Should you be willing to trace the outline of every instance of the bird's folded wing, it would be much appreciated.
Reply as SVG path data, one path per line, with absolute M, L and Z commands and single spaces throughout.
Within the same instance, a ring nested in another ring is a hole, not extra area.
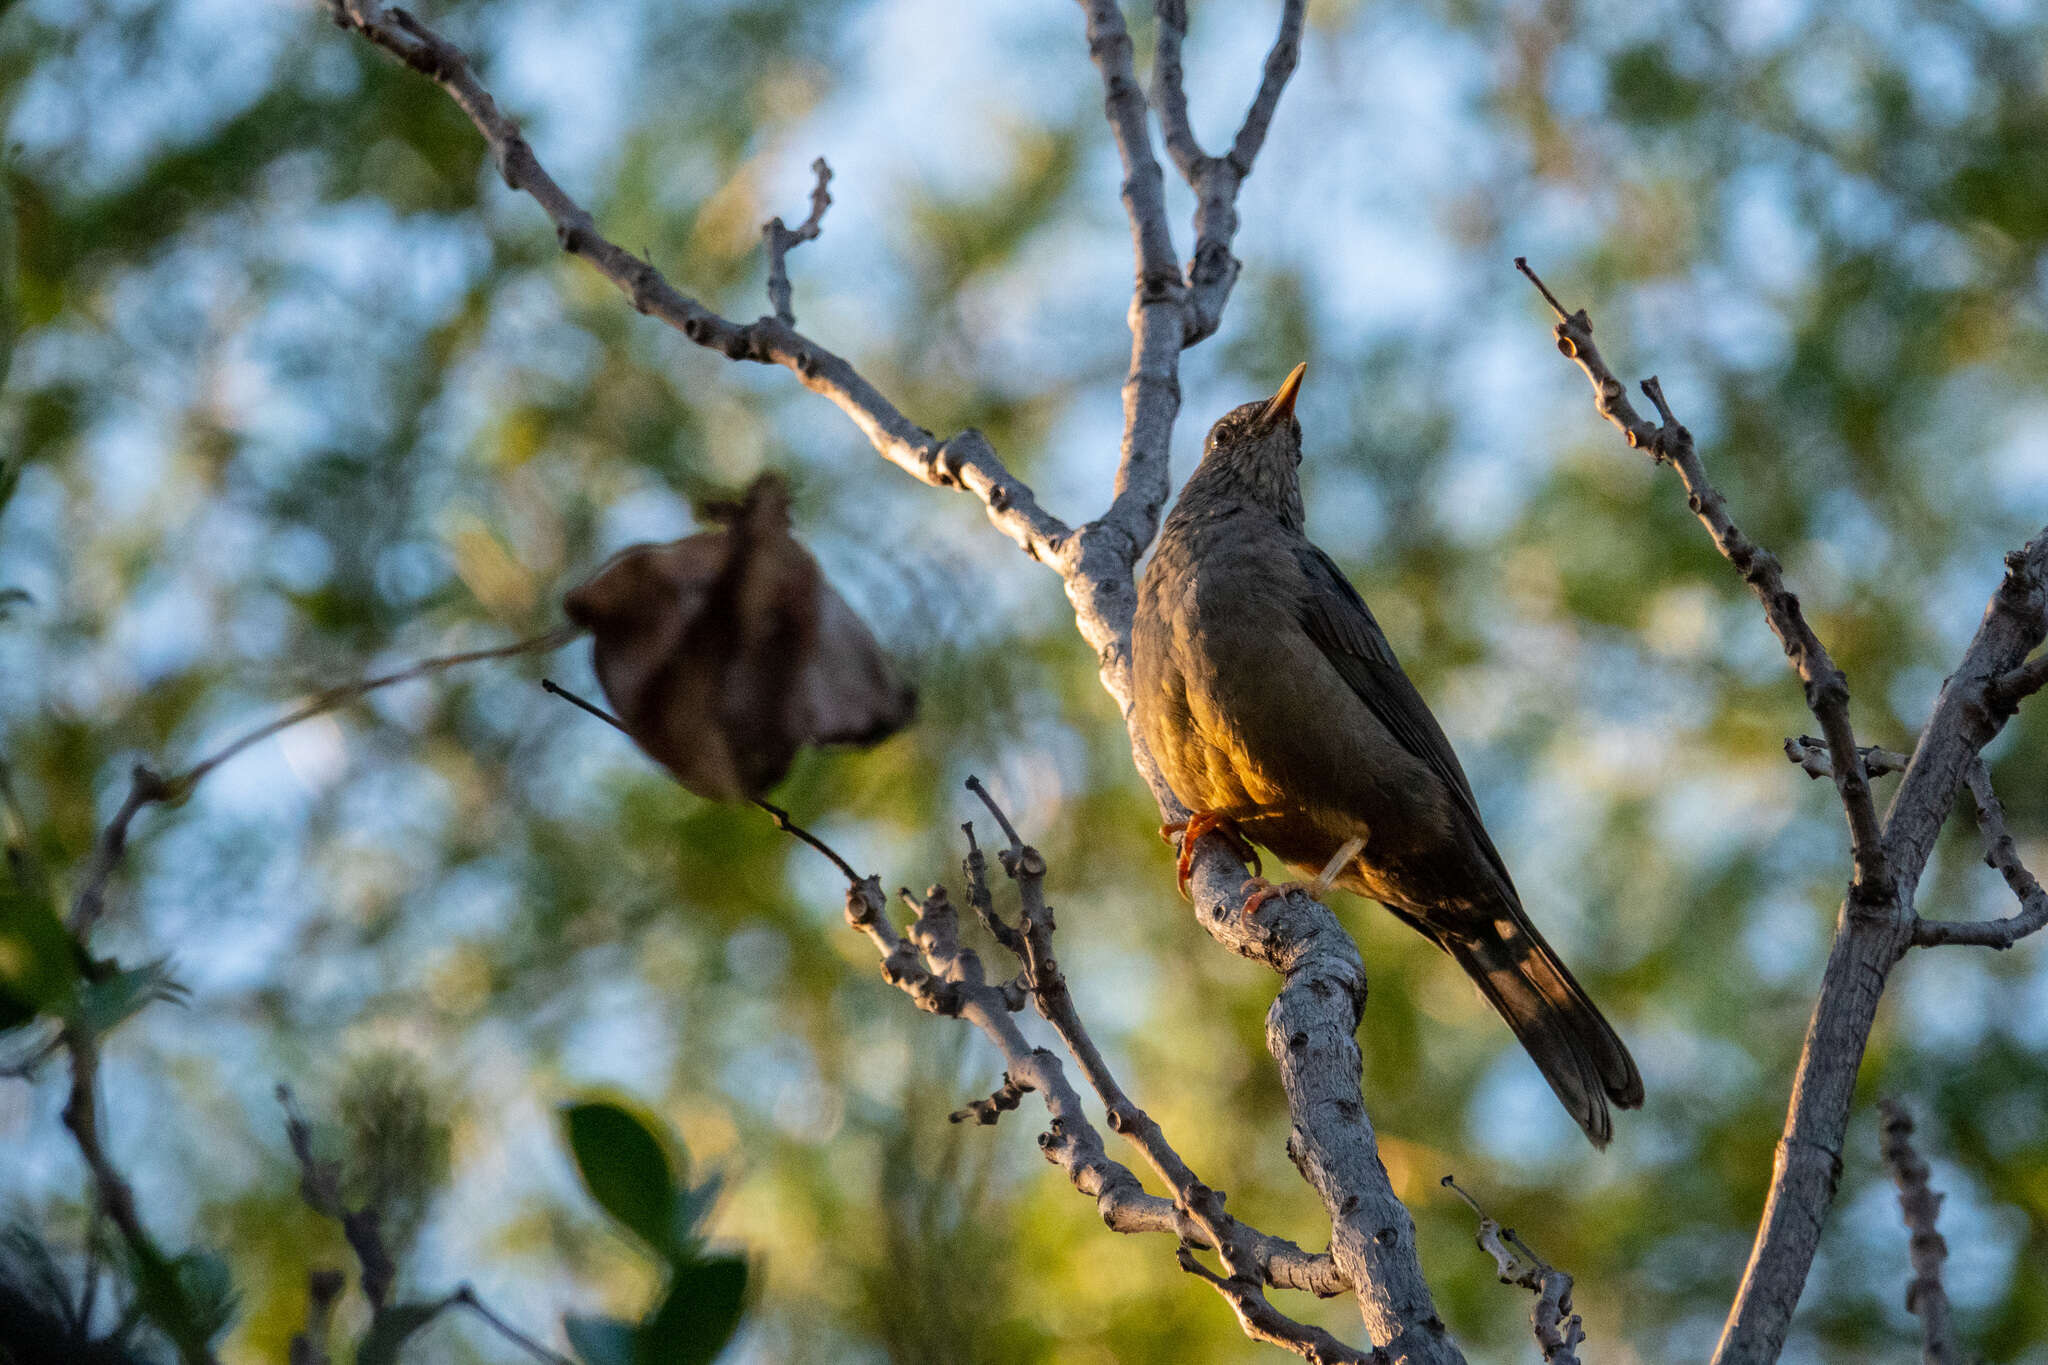
M 1424 762 L 1441 780 L 1512 897 L 1512 880 L 1483 826 L 1471 787 L 1444 733 L 1399 662 L 1368 606 L 1335 563 L 1315 545 L 1304 542 L 1297 554 L 1309 588 L 1298 609 L 1301 626 L 1359 698 L 1404 748 Z

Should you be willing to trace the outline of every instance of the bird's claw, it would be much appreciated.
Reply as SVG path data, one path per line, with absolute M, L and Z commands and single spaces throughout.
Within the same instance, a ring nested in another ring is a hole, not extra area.
M 1193 812 L 1188 819 L 1160 826 L 1160 837 L 1170 841 L 1179 835 L 1176 867 L 1178 888 L 1184 898 L 1189 898 L 1189 884 L 1192 874 L 1195 849 L 1200 839 L 1212 833 L 1224 838 L 1240 861 L 1249 866 L 1256 877 L 1262 868 L 1259 855 L 1231 817 L 1210 811 Z
M 1282 897 L 1293 891 L 1302 891 L 1313 897 L 1320 898 L 1321 891 L 1314 882 L 1292 881 L 1275 884 L 1269 882 L 1261 876 L 1255 876 L 1246 882 L 1241 889 L 1246 897 L 1240 910 L 1240 917 L 1248 920 L 1256 914 L 1267 901 Z

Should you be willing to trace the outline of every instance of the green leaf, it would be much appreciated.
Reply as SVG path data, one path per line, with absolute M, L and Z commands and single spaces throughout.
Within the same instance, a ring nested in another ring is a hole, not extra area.
M 630 1324 L 613 1319 L 570 1315 L 563 1318 L 564 1332 L 576 1356 L 587 1365 L 635 1365 L 635 1328 Z
M 49 902 L 13 886 L 0 887 L 0 1029 L 19 1027 L 44 1012 L 59 1012 L 67 1005 L 80 980 L 79 959 L 75 943 Z
M 659 1254 L 670 1255 L 678 1245 L 673 1234 L 678 1202 L 677 1173 L 654 1123 L 613 1102 L 592 1101 L 565 1106 L 562 1112 L 569 1144 L 587 1189 L 602 1208 Z
M 105 1034 L 156 1001 L 180 1003 L 188 992 L 168 974 L 166 958 L 133 968 L 123 969 L 115 967 L 109 974 L 98 976 L 79 993 L 78 1006 L 80 1017 L 88 1029 L 97 1034 Z
M 185 1303 L 189 1322 L 206 1341 L 211 1342 L 224 1331 L 235 1314 L 238 1299 L 226 1259 L 211 1251 L 200 1250 L 183 1253 L 170 1262 L 172 1275 Z
M 718 1356 L 735 1332 L 744 1313 L 748 1271 L 747 1263 L 741 1258 L 723 1257 L 675 1264 L 667 1295 L 658 1309 L 636 1334 L 634 1365 L 707 1365 Z

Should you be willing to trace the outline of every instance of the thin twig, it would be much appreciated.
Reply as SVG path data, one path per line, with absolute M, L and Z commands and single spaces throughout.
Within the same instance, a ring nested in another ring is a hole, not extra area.
M 1914 1119 L 1901 1103 L 1889 1098 L 1881 1100 L 1881 1155 L 1897 1187 L 1903 1220 L 1910 1234 L 1909 1254 L 1913 1275 L 1906 1289 L 1905 1306 L 1920 1319 L 1922 1330 L 1922 1365 L 1957 1365 L 1958 1358 L 1949 1303 L 1941 1276 L 1948 1248 L 1936 1225 L 1944 1197 L 1930 1186 L 1930 1168 L 1913 1147 Z
M 624 723 L 607 711 L 547 678 L 541 678 L 540 685 L 545 692 L 560 697 L 585 712 L 601 720 L 622 733 L 629 733 Z
M 816 239 L 820 234 L 823 216 L 832 201 L 827 187 L 833 174 L 826 160 L 822 156 L 811 163 L 816 182 L 812 192 L 808 217 L 794 230 L 787 228 L 780 216 L 772 218 L 762 229 L 769 263 L 767 290 L 775 316 L 784 326 L 795 327 L 791 287 L 786 265 L 786 255 L 794 246 Z
M 470 663 L 552 651 L 578 638 L 583 632 L 580 626 L 562 626 L 536 637 L 506 645 L 429 658 L 393 672 L 336 686 L 316 694 L 298 709 L 246 734 L 168 783 L 174 799 L 182 799 L 205 776 L 246 749 L 282 731 L 376 691 Z
M 1803 684 L 1808 707 L 1820 723 L 1831 758 L 1831 768 L 1848 823 L 1860 899 L 1871 904 L 1891 899 L 1893 890 L 1875 806 L 1850 721 L 1847 681 L 1807 622 L 1796 596 L 1786 586 L 1778 558 L 1751 541 L 1732 521 L 1724 498 L 1708 479 L 1688 429 L 1676 419 L 1655 376 L 1643 381 L 1640 388 L 1659 414 L 1658 426 L 1640 417 L 1593 342 L 1593 326 L 1586 309 L 1568 312 L 1521 256 L 1515 267 L 1536 285 L 1559 320 L 1552 330 L 1560 352 L 1577 363 L 1594 387 L 1597 412 L 1623 433 L 1628 445 L 1674 467 L 1687 494 L 1687 505 L 1763 606 L 1766 619 Z
M 808 845 L 833 862 L 851 884 L 860 881 L 860 875 L 829 845 L 806 829 L 794 823 L 787 811 L 760 798 L 749 798 L 750 802 L 769 815 L 778 829 L 790 834 Z M 609 712 L 550 679 L 544 678 L 540 682 L 544 691 L 561 698 L 623 733 L 627 732 L 624 724 Z
M 778 828 L 808 845 L 831 861 L 850 882 L 858 882 L 860 878 L 851 865 L 823 840 L 792 821 L 787 811 L 759 798 L 752 798 L 752 803 L 768 814 Z
M 575 1365 L 574 1361 L 555 1352 L 517 1328 L 487 1307 L 469 1284 L 463 1283 L 450 1295 L 450 1302 L 455 1305 L 465 1307 L 481 1318 L 503 1337 L 546 1365 Z
M 1218 1277 L 1184 1253 L 1180 1262 L 1225 1295 L 1246 1334 L 1258 1340 L 1283 1345 L 1310 1359 L 1327 1358 L 1332 1344 L 1277 1312 L 1258 1289 L 1263 1276 L 1251 1234 L 1225 1211 L 1223 1194 L 1199 1179 L 1166 1139 L 1162 1129 L 1120 1086 L 1081 1018 L 1053 952 L 1054 917 L 1042 894 L 1047 864 L 1035 848 L 1023 842 L 1011 821 L 978 778 L 970 776 L 966 783 L 1002 829 L 1010 846 L 998 853 L 1005 870 L 1018 889 L 1025 983 L 1041 1013 L 1054 1027 L 1104 1105 L 1109 1127 L 1135 1145 L 1173 1193 L 1175 1208 L 1185 1211 L 1222 1258 L 1228 1277 Z M 977 900 L 988 895 L 985 885 L 970 893 Z
M 1811 779 L 1832 777 L 1833 769 L 1826 741 L 1812 736 L 1802 735 L 1795 738 L 1788 737 L 1783 744 L 1787 760 L 1803 769 Z M 1909 755 L 1875 746 L 1859 746 L 1858 750 L 1867 776 L 1872 779 L 1904 771 L 1910 759 Z
M 1993 787 L 1989 770 L 1980 753 L 1967 771 L 1966 784 L 1974 800 L 1984 850 L 1983 861 L 1999 872 L 2020 905 L 2012 914 L 1997 919 L 1974 921 L 1914 920 L 1913 944 L 1923 947 L 1947 945 L 1981 946 L 2003 951 L 2048 925 L 2048 893 L 2020 859 L 2017 847 L 2007 825 L 2003 806 Z
M 883 458 L 929 486 L 965 489 L 983 504 L 993 524 L 1031 556 L 1058 567 L 1069 554 L 1070 529 L 1040 507 L 1031 489 L 1009 472 L 982 434 L 970 428 L 942 441 L 906 416 L 847 361 L 774 316 L 740 325 L 677 290 L 650 262 L 607 239 L 587 210 L 569 196 L 543 167 L 516 124 L 503 114 L 475 75 L 464 52 L 405 10 L 385 7 L 380 0 L 326 0 L 334 19 L 437 83 L 466 114 L 488 144 L 507 187 L 530 195 L 547 213 L 563 250 L 582 258 L 619 289 L 635 309 L 673 327 L 691 342 L 734 359 L 781 366 L 844 411 Z
M 1527 1288 L 1538 1297 L 1532 1313 L 1532 1329 L 1547 1365 L 1579 1365 L 1576 1347 L 1584 1341 L 1582 1320 L 1572 1309 L 1573 1276 L 1544 1262 L 1511 1228 L 1506 1228 L 1489 1216 L 1472 1195 L 1457 1185 L 1453 1177 L 1446 1174 L 1440 1182 L 1462 1200 L 1480 1220 L 1475 1239 L 1478 1246 L 1494 1258 L 1500 1283 Z
M 215 1358 L 201 1328 L 189 1318 L 190 1305 L 171 1265 L 143 1225 L 130 1184 L 121 1174 L 103 1146 L 97 1093 L 98 1039 L 76 1020 L 65 1027 L 64 1036 L 71 1058 L 71 1085 L 62 1117 L 91 1174 L 96 1204 L 117 1229 L 129 1253 L 138 1284 L 146 1296 L 148 1313 L 173 1341 L 184 1365 L 214 1365 Z
M 154 804 L 184 801 L 207 775 L 260 741 L 378 690 L 472 662 L 511 657 L 560 647 L 582 634 L 579 627 L 562 627 L 536 637 L 506 645 L 425 659 L 399 670 L 326 689 L 292 712 L 247 732 L 177 776 L 166 778 L 140 763 L 131 770 L 130 788 L 121 806 L 100 833 L 87 865 L 87 869 L 68 918 L 68 928 L 83 942 L 104 912 L 106 887 L 123 858 L 130 825 L 143 808 Z

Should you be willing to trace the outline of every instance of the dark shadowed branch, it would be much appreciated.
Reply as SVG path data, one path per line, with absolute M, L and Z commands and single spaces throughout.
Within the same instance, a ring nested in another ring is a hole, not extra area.
M 1922 1365 L 1957 1365 L 1959 1358 L 1954 1340 L 1950 1306 L 1941 1277 L 1948 1250 L 1936 1224 L 1944 1197 L 1930 1186 L 1930 1169 L 1912 1145 L 1914 1126 L 1910 1113 L 1896 1099 L 1881 1100 L 1881 1154 L 1898 1190 L 1902 1216 L 1910 1235 L 1909 1253 L 1913 1276 L 1908 1284 L 1904 1303 L 1922 1322 Z
M 287 1139 L 300 1172 L 300 1197 L 314 1212 L 338 1222 L 359 1266 L 360 1286 L 372 1312 L 364 1336 L 353 1354 L 362 1359 L 376 1346 L 379 1359 L 398 1360 L 402 1344 L 450 1309 L 466 1308 L 524 1353 L 546 1365 L 575 1365 L 490 1310 L 467 1283 L 438 1298 L 422 1300 L 393 1299 L 399 1270 L 382 1231 L 383 1211 L 371 1201 L 350 1209 L 344 1200 L 341 1162 L 316 1155 L 311 1125 L 300 1111 L 288 1086 L 278 1085 L 275 1094 L 285 1113 Z M 309 1279 L 308 1329 L 293 1342 L 293 1362 L 325 1359 L 332 1307 L 346 1281 L 338 1270 L 314 1270 Z
M 63 1036 L 70 1055 L 71 1083 L 62 1118 L 90 1172 L 97 1207 L 116 1228 L 128 1253 L 139 1292 L 150 1316 L 172 1341 L 184 1365 L 215 1365 L 206 1328 L 198 1321 L 173 1265 L 144 1227 L 132 1187 L 113 1162 L 104 1145 L 98 1096 L 99 1040 L 80 1020 L 66 1024 Z

